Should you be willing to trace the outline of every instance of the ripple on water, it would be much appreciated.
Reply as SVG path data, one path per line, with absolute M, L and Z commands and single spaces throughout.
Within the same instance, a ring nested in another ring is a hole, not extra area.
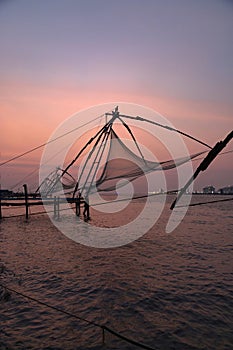
M 146 235 L 130 245 L 107 250 L 84 247 L 68 239 L 55 229 L 45 216 L 32 217 L 29 224 L 17 219 L 2 222 L 0 235 L 1 243 L 0 270 L 0 280 L 8 285 L 33 297 L 92 321 L 109 326 L 127 336 L 158 349 L 198 350 L 203 349 L 224 350 L 233 348 L 233 302 L 232 295 L 233 287 L 232 252 L 233 248 L 232 217 L 229 213 L 232 208 L 228 202 L 226 211 L 221 205 L 209 206 L 206 210 L 196 207 L 191 208 L 180 226 L 171 235 L 165 235 L 163 229 L 166 218 L 165 213 L 157 224 Z M 81 349 L 99 350 L 103 348 L 101 344 L 102 334 L 100 329 L 33 302 L 12 293 L 9 300 L 0 300 L 0 349 Z M 133 346 L 106 333 L 107 345 L 104 349 L 133 350 Z

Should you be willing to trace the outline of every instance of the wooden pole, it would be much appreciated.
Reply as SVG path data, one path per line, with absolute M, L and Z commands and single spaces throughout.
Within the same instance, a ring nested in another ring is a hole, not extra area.
M 57 199 L 55 195 L 54 197 L 54 218 L 56 218 L 57 214 L 57 207 L 56 203 Z
M 76 214 L 76 216 L 80 216 L 80 203 L 81 205 L 80 200 L 81 199 L 79 195 L 75 200 Z
M 29 216 L 29 212 L 28 208 L 29 210 L 28 197 L 27 184 L 25 184 L 23 185 L 24 189 L 25 199 L 26 215 L 26 220 L 28 220 Z
M 2 210 L 1 201 L 1 197 L 0 199 L 0 221 L 2 218 Z
M 60 217 L 60 199 L 58 195 L 57 200 L 57 219 L 61 218 Z

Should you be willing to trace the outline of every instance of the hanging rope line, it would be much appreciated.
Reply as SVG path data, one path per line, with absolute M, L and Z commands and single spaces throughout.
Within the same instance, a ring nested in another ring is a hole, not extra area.
M 223 202 L 233 201 L 233 196 L 232 198 L 228 198 L 215 200 L 203 202 L 193 203 L 188 205 L 188 207 L 192 206 L 196 206 L 200 205 L 209 204 Z M 176 205 L 176 208 L 180 208 L 187 207 L 187 206 L 178 205 L 177 207 Z
M 137 148 L 140 155 L 144 161 L 145 162 L 146 162 L 143 154 L 139 146 L 133 133 L 129 126 L 122 120 L 123 119 L 119 117 L 119 119 L 127 130 L 131 136 L 136 146 L 136 148 Z
M 233 150 L 228 150 L 230 151 L 220 152 L 218 156 L 220 156 L 228 154 L 233 153 Z M 199 157 L 194 159 L 192 160 L 194 161 L 202 160 L 206 157 Z
M 64 137 L 85 126 L 92 123 L 93 122 L 101 118 L 105 115 L 105 113 L 95 118 L 90 121 L 85 123 L 80 126 L 73 129 L 57 137 L 56 138 L 44 143 L 29 150 L 16 156 L 1 163 L 0 162 L 0 166 L 2 166 L 13 161 L 14 160 L 18 159 L 41 148 Z
M 9 187 L 11 189 L 9 190 L 13 190 L 17 187 L 25 182 L 25 180 L 29 178 L 37 172 L 38 172 L 39 167 L 37 166 L 38 167 L 34 168 L 35 169 L 26 175 L 19 181 L 13 185 Z
M 10 187 L 11 191 L 12 190 L 18 186 L 18 185 L 22 184 L 25 180 L 29 178 L 34 174 L 37 172 L 39 172 L 39 168 L 41 167 L 37 166 L 33 171 L 29 173 L 19 181 L 17 183 Z M 45 162 L 44 161 L 43 165 L 49 164 L 48 163 L 59 154 L 65 150 L 66 148 L 67 150 L 67 145 L 61 149 L 57 152 Z M 38 184 L 36 187 L 38 188 Z M 70 146 L 70 143 L 69 144 Z
M 5 289 L 14 293 L 21 296 L 22 297 L 37 303 L 48 308 L 50 308 L 57 311 L 67 315 L 68 316 L 72 317 L 85 322 L 91 325 L 102 328 L 102 326 L 98 324 L 93 321 L 88 320 L 82 317 L 72 314 L 69 312 L 59 308 L 55 306 L 50 305 L 45 302 L 39 300 L 31 296 L 25 294 L 14 289 L 4 285 L 1 283 L 0 282 L 0 286 Z
M 102 330 L 103 340 L 103 345 L 105 342 L 105 337 L 104 335 L 105 331 L 106 331 L 127 342 L 143 349 L 150 350 L 156 350 L 156 349 L 139 342 L 138 342 L 123 335 L 117 332 L 109 327 L 89 320 L 83 317 L 77 315 L 70 312 L 57 307 L 49 304 L 34 297 L 25 294 L 14 289 L 4 285 L 4 284 L 0 283 L 0 287 L 1 287 L 24 298 L 34 302 L 45 307 L 53 310 L 75 319 L 82 321 L 88 324 L 99 328 Z
M 125 341 L 131 344 L 139 347 L 144 349 L 151 350 L 155 350 L 155 348 L 152 348 L 142 343 L 140 343 L 131 339 L 128 338 L 117 332 L 106 326 L 103 326 L 104 329 L 108 331 L 108 332 Z
M 126 115 L 121 115 L 121 114 L 118 116 L 125 118 L 136 120 L 144 121 L 157 126 L 161 127 L 170 131 L 173 131 L 178 133 L 199 143 L 205 146 L 210 149 L 212 149 L 212 147 L 206 143 L 184 132 L 169 126 L 163 125 L 157 122 L 155 122 L 151 120 L 138 116 L 135 117 Z

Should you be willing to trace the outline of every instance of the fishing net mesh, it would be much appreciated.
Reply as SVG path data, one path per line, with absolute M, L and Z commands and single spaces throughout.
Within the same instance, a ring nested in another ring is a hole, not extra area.
M 94 192 L 96 190 L 102 192 L 113 191 L 118 188 L 123 186 L 130 181 L 131 182 L 140 177 L 144 175 L 153 171 L 169 170 L 181 165 L 187 162 L 203 153 L 203 152 L 196 153 L 192 155 L 180 158 L 159 162 L 149 161 L 142 157 L 138 156 L 127 147 L 121 140 L 112 128 L 110 135 L 110 144 L 107 157 L 105 164 L 101 169 L 100 175 L 97 179 L 96 183 L 92 184 L 91 188 L 91 192 Z

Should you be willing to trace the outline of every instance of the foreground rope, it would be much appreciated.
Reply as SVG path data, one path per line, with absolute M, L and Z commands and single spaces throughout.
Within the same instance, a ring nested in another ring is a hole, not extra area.
M 4 288 L 6 290 L 14 293 L 22 297 L 37 303 L 41 305 L 56 311 L 64 314 L 68 316 L 82 321 L 85 322 L 90 325 L 100 328 L 102 331 L 102 341 L 104 345 L 105 343 L 105 331 L 106 331 L 127 342 L 131 344 L 147 350 L 155 350 L 155 349 L 127 337 L 123 335 L 104 325 L 99 324 L 93 321 L 88 320 L 82 317 L 76 315 L 52 305 L 50 305 L 45 302 L 39 300 L 35 298 L 20 292 L 12 288 L 6 286 L 0 283 L 0 287 Z
M 209 204 L 222 202 L 233 201 L 233 197 L 229 198 L 223 199 L 221 199 L 209 201 L 203 202 L 194 203 L 187 205 L 189 206 L 192 207 L 190 206 L 195 206 Z M 188 207 L 186 206 L 184 206 L 180 205 L 175 207 L 177 208 Z

